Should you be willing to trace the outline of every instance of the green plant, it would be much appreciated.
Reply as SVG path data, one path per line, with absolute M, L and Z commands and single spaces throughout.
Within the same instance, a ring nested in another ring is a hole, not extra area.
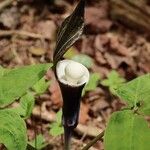
M 91 73 L 90 76 L 88 84 L 84 87 L 82 94 L 83 95 L 87 92 L 95 90 L 98 85 L 101 78 L 99 74 L 97 73 Z
M 25 119 L 29 117 L 30 117 L 31 114 L 34 107 L 35 101 L 34 95 L 30 92 L 28 92 L 23 96 L 21 97 L 19 102 L 19 106 L 15 108 L 12 109 L 19 114 L 19 115 Z
M 91 68 L 93 64 L 93 59 L 87 55 L 83 54 L 76 54 L 75 49 L 73 48 L 71 48 L 64 54 L 64 58 L 73 60 L 82 64 L 88 68 Z M 87 92 L 95 90 L 99 83 L 100 79 L 100 75 L 97 73 L 91 73 L 90 76 L 88 84 L 84 87 L 82 94 L 82 96 Z
M 25 119 L 29 118 L 31 114 L 35 104 L 35 96 L 37 96 L 43 94 L 47 89 L 50 84 L 50 81 L 46 81 L 44 77 L 40 79 L 31 89 L 32 90 L 27 91 L 26 94 L 21 97 L 19 102 L 19 106 L 13 109 L 16 112 L 22 117 Z
M 77 125 L 78 124 L 78 120 L 80 105 L 80 100 L 83 88 L 88 81 L 89 77 L 89 73 L 86 67 L 80 63 L 76 62 L 72 60 L 62 60 L 63 55 L 64 55 L 69 48 L 79 39 L 83 31 L 84 23 L 84 14 L 85 0 L 80 0 L 80 1 L 75 9 L 71 15 L 64 20 L 61 26 L 57 36 L 56 45 L 53 57 L 53 61 L 54 65 L 53 70 L 58 81 L 61 91 L 63 99 L 62 117 L 62 121 L 64 129 L 64 140 L 65 138 L 64 148 L 65 150 L 69 150 L 70 148 L 70 143 L 73 130 Z
M 91 68 L 93 64 L 93 59 L 89 56 L 85 54 L 77 54 L 74 48 L 72 47 L 64 54 L 64 58 L 66 59 L 70 59 L 73 60 L 82 64 L 88 68 Z
M 47 143 L 46 143 L 44 138 L 42 134 L 40 134 L 36 136 L 35 139 L 29 142 L 28 143 L 30 148 L 29 149 L 41 150 L 42 149 L 46 147 L 47 145 Z
M 0 112 L 0 143 L 4 144 L 7 149 L 10 150 L 25 150 L 27 145 L 26 127 L 25 124 L 24 120 L 16 113 L 12 111 L 9 109 L 1 109 Z
M 119 76 L 121 75 L 117 74 L 119 73 L 117 72 L 114 70 L 112 71 L 108 74 L 107 79 L 102 80 L 101 83 L 102 85 L 108 87 L 111 93 L 112 92 L 114 95 L 115 93 L 115 89 L 123 83 L 125 82 L 125 79 Z
M 71 58 L 71 59 L 78 62 L 82 64 L 88 68 L 91 68 L 93 64 L 93 62 L 92 58 L 87 55 L 83 54 L 78 54 L 74 56 Z
M 41 64 L 37 65 L 32 65 L 8 70 L 3 68 L 0 69 L 0 121 L 0 143 L 4 144 L 7 149 L 10 150 L 26 150 L 27 142 L 26 128 L 24 120 L 20 117 L 26 118 L 30 116 L 32 109 L 34 105 L 34 98 L 30 90 L 33 86 L 35 84 L 44 76 L 48 68 L 49 68 L 53 65 L 51 64 Z M 19 98 L 20 102 L 18 107 L 14 108 L 5 108 Z
M 103 136 L 104 135 L 104 146 L 105 150 L 121 150 L 119 149 L 128 150 L 149 150 L 150 144 L 149 140 L 150 138 L 150 128 L 148 127 L 148 123 L 145 119 L 145 116 L 150 115 L 150 74 L 146 74 L 146 75 L 141 76 L 129 82 L 125 83 L 122 84 L 115 89 L 114 88 L 115 92 L 119 97 L 127 102 L 127 106 L 121 110 L 113 113 L 109 121 L 104 134 L 97 135 L 99 136 L 95 138 L 95 139 L 82 149 L 86 150 L 90 148 L 97 140 L 102 138 Z
M 57 112 L 56 117 L 56 121 L 50 124 L 50 129 L 49 133 L 53 136 L 57 136 L 63 134 L 64 132 L 64 130 L 62 124 L 62 109 L 61 109 Z
M 145 115 L 150 115 L 150 74 L 148 74 L 137 78 L 127 83 L 123 84 L 116 89 L 116 92 L 119 97 L 126 101 L 128 105 L 126 109 L 114 113 L 111 118 L 106 129 L 105 136 L 104 135 L 105 146 L 106 150 L 110 150 L 108 149 L 114 150 L 125 149 L 140 150 L 145 149 L 143 150 L 148 150 L 150 146 L 150 143 L 148 142 L 150 138 L 150 130 L 147 122 L 144 118 Z M 120 143 L 118 145 L 116 141 Z

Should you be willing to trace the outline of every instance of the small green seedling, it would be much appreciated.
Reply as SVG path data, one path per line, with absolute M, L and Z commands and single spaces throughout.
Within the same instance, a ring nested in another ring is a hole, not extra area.
M 62 124 L 62 109 L 61 109 L 57 112 L 56 117 L 56 121 L 55 122 L 50 124 L 50 129 L 49 133 L 53 136 L 57 136 L 63 134 L 64 132 L 64 130 Z
M 80 54 L 73 56 L 71 59 L 84 65 L 85 67 L 90 68 L 92 67 L 93 63 L 93 62 L 92 58 L 87 55 L 83 54 Z
M 77 54 L 75 50 L 72 48 L 71 48 L 65 53 L 64 58 L 73 60 L 82 64 L 86 67 L 89 68 L 91 68 L 93 64 L 93 59 L 89 56 L 85 54 Z
M 40 135 L 37 135 L 33 141 L 28 142 L 28 143 L 33 149 L 37 150 L 41 150 L 48 145 L 46 144 L 48 143 L 46 143 L 44 138 L 42 134 L 38 134 Z
M 101 78 L 99 74 L 100 73 L 92 73 L 91 72 L 90 77 L 88 84 L 84 87 L 82 94 L 82 97 L 86 92 L 93 91 L 94 91 L 98 85 Z
M 119 76 L 121 75 L 117 74 L 119 73 L 117 72 L 114 70 L 112 71 L 108 74 L 107 79 L 102 80 L 101 83 L 102 85 L 108 87 L 111 93 L 115 95 L 115 89 L 123 83 L 125 82 L 125 79 Z

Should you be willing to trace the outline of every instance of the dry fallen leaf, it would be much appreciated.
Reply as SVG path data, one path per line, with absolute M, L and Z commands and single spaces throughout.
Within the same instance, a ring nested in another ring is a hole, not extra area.
M 89 112 L 89 105 L 87 104 L 83 104 L 85 103 L 81 102 L 80 111 L 79 119 L 79 123 L 84 124 L 90 119 L 88 112 Z
M 103 98 L 105 97 L 101 97 L 101 99 L 96 100 L 91 108 L 92 109 L 94 113 L 96 113 L 100 112 L 100 110 L 108 108 L 110 106 L 108 102 Z
M 85 134 L 90 137 L 95 137 L 102 132 L 104 131 L 100 128 L 94 127 L 96 126 L 86 125 L 78 124 L 77 128 L 75 129 L 78 133 L 78 134 L 82 135 Z
M 33 55 L 40 56 L 45 54 L 46 53 L 46 49 L 42 48 L 35 47 L 31 47 L 29 50 L 29 52 L 33 54 Z
M 48 38 L 52 40 L 54 40 L 56 36 L 56 32 L 57 28 L 54 22 L 55 21 L 49 20 L 45 20 L 47 21 L 42 21 L 37 23 L 36 26 L 35 31 L 36 29 L 36 33 L 43 35 L 43 36 Z
M 59 86 L 57 82 L 56 81 L 52 81 L 52 83 L 50 87 L 49 86 L 49 90 L 51 94 L 50 98 L 52 102 L 52 104 L 58 107 L 59 108 L 62 106 L 63 102 L 60 89 L 59 90 Z
M 105 32 L 109 30 L 112 24 L 112 22 L 108 19 L 107 14 L 108 16 L 107 7 L 106 9 L 107 5 L 106 6 L 105 4 L 101 6 L 101 10 L 99 7 L 87 7 L 86 10 L 85 20 L 88 30 L 89 33 L 94 33 L 94 34 L 96 33 Z
M 5 9 L 0 15 L 0 23 L 1 23 L 6 27 L 11 29 L 15 29 L 19 23 L 20 19 L 20 13 L 17 7 L 12 7 L 8 9 Z

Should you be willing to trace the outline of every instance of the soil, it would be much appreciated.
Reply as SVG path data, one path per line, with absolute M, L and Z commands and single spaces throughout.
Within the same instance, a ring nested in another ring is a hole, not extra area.
M 77 1 L 73 0 L 22 0 L 10 2 L 10 4 L 2 9 L 0 8 L 0 65 L 7 68 L 12 68 L 25 65 L 40 63 L 52 62 L 52 57 L 55 44 L 56 35 L 61 22 L 71 13 L 75 6 Z M 110 11 L 109 2 L 106 0 L 88 0 L 87 2 L 85 14 L 85 29 L 83 37 L 72 47 L 77 50 L 77 52 L 89 55 L 93 59 L 94 63 L 90 71 L 99 73 L 104 79 L 111 70 L 116 70 L 123 77 L 127 80 L 131 80 L 140 75 L 150 72 L 150 42 L 147 33 L 140 33 L 110 19 Z M 72 150 L 78 150 L 96 136 L 96 135 L 104 130 L 111 115 L 115 111 L 120 110 L 125 104 L 116 97 L 111 94 L 107 88 L 99 84 L 97 88 L 93 91 L 87 92 L 81 100 L 81 107 L 79 125 L 75 131 L 72 141 Z M 62 100 L 59 88 L 52 71 L 48 71 L 47 78 L 51 80 L 51 84 L 47 91 L 47 92 L 36 98 L 36 104 L 31 117 L 26 120 L 29 140 L 34 139 L 35 135 L 42 133 L 49 145 L 44 149 L 61 150 L 63 145 L 62 136 L 54 137 L 49 134 L 50 123 L 54 121 L 56 113 L 62 106 Z M 90 150 L 103 150 L 103 139 L 94 145 Z

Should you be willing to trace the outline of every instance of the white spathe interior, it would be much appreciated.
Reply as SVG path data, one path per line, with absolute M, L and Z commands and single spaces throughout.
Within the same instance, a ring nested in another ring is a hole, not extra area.
M 75 86 L 79 86 L 84 84 L 88 82 L 89 80 L 89 72 L 87 68 L 83 65 L 82 64 L 72 60 L 63 60 L 58 62 L 56 68 L 56 72 L 58 79 L 61 83 L 63 83 L 67 85 Z

